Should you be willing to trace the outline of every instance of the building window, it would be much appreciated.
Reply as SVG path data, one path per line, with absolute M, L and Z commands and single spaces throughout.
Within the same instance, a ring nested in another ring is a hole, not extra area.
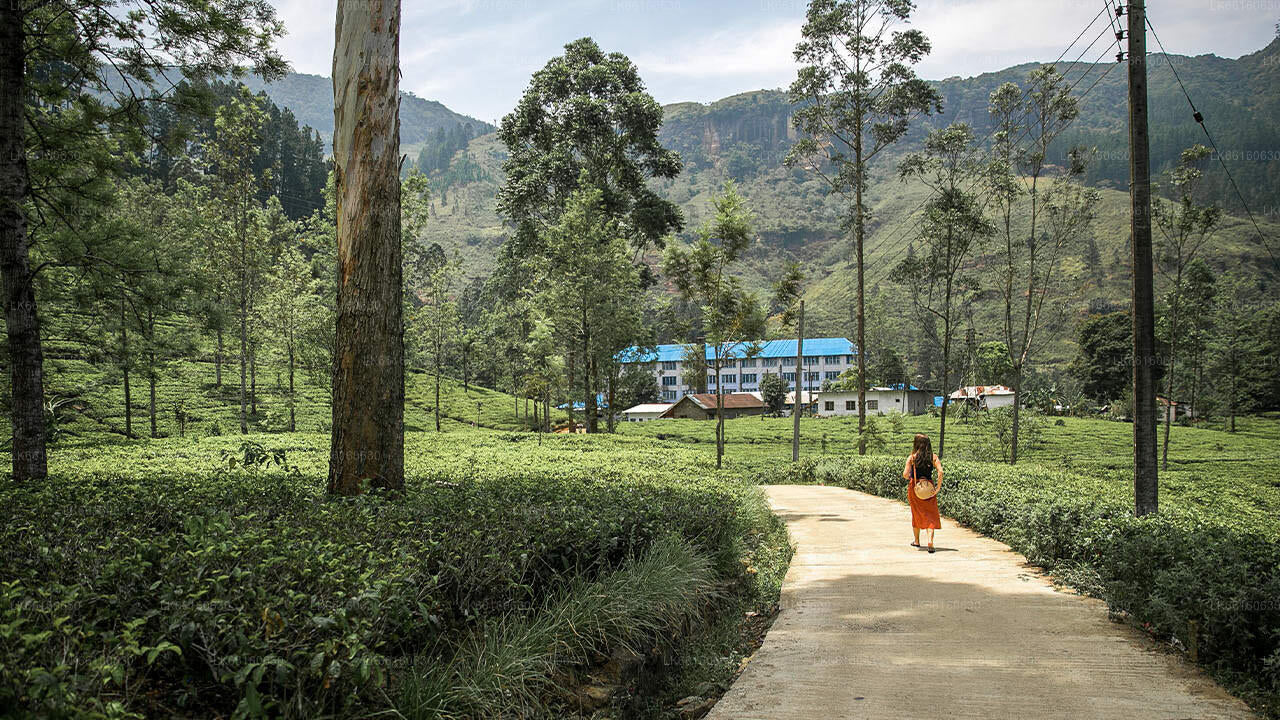
M 842 359 L 841 356 L 825 356 L 823 360 L 824 364 L 831 365 L 835 365 L 840 364 Z
M 834 411 L 835 407 L 834 401 L 824 401 L 824 411 Z
M 757 358 L 744 358 L 741 362 L 741 368 L 752 368 L 757 367 Z
M 662 396 L 664 400 L 673 401 L 676 399 L 676 391 L 663 391 Z
M 712 386 L 716 385 L 716 379 L 715 375 L 708 375 L 707 382 L 708 386 Z
M 678 378 L 675 376 L 664 376 L 662 379 L 662 386 L 674 386 L 678 384 L 677 382 Z
M 841 373 L 838 371 L 826 371 L 824 374 L 824 379 L 829 380 L 837 380 Z
M 672 371 L 677 369 L 677 361 L 663 361 L 661 364 L 663 370 Z
M 744 384 L 753 384 L 757 383 L 758 379 L 758 375 L 753 373 L 748 374 L 744 373 L 741 377 L 741 382 Z
M 723 381 L 727 384 L 732 383 L 736 384 L 737 380 L 736 374 L 729 374 L 725 375 L 722 375 Z
M 856 402 L 858 401 L 853 400 L 845 401 L 845 411 L 856 411 Z
M 820 377 L 820 372 L 805 372 L 805 381 L 808 383 L 814 383 L 819 381 Z
M 873 411 L 878 410 L 878 400 L 866 400 L 866 409 L 869 411 Z
M 812 365 L 817 365 L 820 359 L 816 356 L 803 356 L 803 364 L 807 366 Z
M 851 365 L 854 361 L 854 357 L 851 355 L 846 355 L 845 358 L 845 362 Z
M 794 383 L 796 376 L 794 372 L 784 372 L 781 374 L 783 380 L 788 383 Z

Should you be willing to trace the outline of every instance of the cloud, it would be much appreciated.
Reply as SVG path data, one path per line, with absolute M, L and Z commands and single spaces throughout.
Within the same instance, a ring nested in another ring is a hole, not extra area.
M 632 56 L 643 75 L 663 75 L 693 79 L 704 79 L 731 76 L 759 78 L 789 78 L 794 75 L 796 68 L 792 53 L 800 37 L 802 19 L 763 27 L 737 27 L 699 35 L 698 39 L 688 39 L 672 42 L 665 48 L 649 50 Z

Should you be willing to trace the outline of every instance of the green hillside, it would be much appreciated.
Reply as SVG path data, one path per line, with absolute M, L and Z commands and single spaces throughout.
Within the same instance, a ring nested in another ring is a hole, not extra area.
M 253 92 L 264 91 L 278 105 L 289 108 L 302 124 L 308 125 L 317 130 L 325 141 L 326 149 L 331 149 L 333 126 L 333 91 L 331 78 L 303 73 L 290 73 L 278 80 L 268 84 L 256 76 L 247 76 L 242 80 Z M 439 102 L 422 98 L 402 90 L 400 109 L 401 145 L 412 149 L 425 142 L 432 131 L 441 128 L 450 128 L 457 124 L 471 123 L 478 134 L 494 131 L 493 126 L 480 120 L 454 112 Z
M 735 179 L 755 213 L 758 242 L 745 260 L 747 280 L 754 287 L 765 288 L 787 260 L 799 262 L 811 278 L 808 294 L 812 332 L 841 335 L 849 331 L 851 284 L 848 243 L 839 222 L 842 199 L 828 194 L 824 183 L 811 173 L 785 167 L 783 159 L 794 137 L 785 92 L 763 89 L 732 96 L 709 104 L 681 103 L 666 106 L 661 142 L 681 153 L 686 169 L 677 179 L 654 181 L 656 190 L 679 205 L 687 219 L 683 240 L 707 217 L 710 197 L 728 179 Z M 1274 198 L 1280 193 L 1280 157 L 1262 150 L 1280 146 L 1280 94 L 1280 39 L 1259 52 L 1234 60 L 1211 56 L 1171 57 L 1268 237 L 1279 237 Z M 1089 238 L 1083 238 L 1064 268 L 1078 278 L 1073 306 L 1082 312 L 1092 300 L 1124 306 L 1129 291 L 1126 271 L 1128 222 L 1125 75 L 1112 64 L 1080 64 L 1066 68 L 1066 76 L 1083 96 L 1080 118 L 1050 152 L 1065 155 L 1068 146 L 1084 144 L 1098 148 L 1088 179 L 1103 192 L 1093 239 L 1101 267 L 1086 267 Z M 876 182 L 869 195 L 872 212 L 868 241 L 869 285 L 883 287 L 895 316 L 907 312 L 905 290 L 895 284 L 891 272 L 910 242 L 914 212 L 925 199 L 924 187 L 896 179 L 899 154 L 913 148 L 928 130 L 957 120 L 971 123 L 980 139 L 990 132 L 986 99 L 1004 81 L 1024 82 L 1030 63 L 970 78 L 951 78 L 934 83 L 945 99 L 945 113 L 916 125 L 896 155 L 885 155 L 872 170 Z M 437 172 L 432 222 L 424 240 L 460 250 L 468 275 L 486 274 L 505 231 L 494 207 L 505 150 L 493 134 L 479 137 L 457 155 L 447 177 Z M 1157 178 L 1185 147 L 1204 140 L 1163 55 L 1153 55 L 1150 61 L 1152 161 Z M 1202 189 L 1231 212 L 1212 243 L 1207 261 L 1217 269 L 1245 268 L 1270 285 L 1277 280 L 1277 269 L 1258 242 L 1217 162 L 1209 164 Z M 1066 325 L 1049 353 L 1060 363 L 1072 355 Z M 993 327 L 979 311 L 974 323 Z M 971 270 L 981 275 L 981 258 Z

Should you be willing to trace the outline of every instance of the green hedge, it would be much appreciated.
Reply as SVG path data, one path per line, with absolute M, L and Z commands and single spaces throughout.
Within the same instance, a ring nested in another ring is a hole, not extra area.
M 1190 628 L 1196 623 L 1199 659 L 1272 709 L 1280 691 L 1280 542 L 1264 530 L 1235 524 L 1188 508 L 1173 507 L 1140 519 L 1133 516 L 1131 492 L 1115 484 L 1036 466 L 1017 467 L 949 461 L 939 502 L 941 512 L 976 531 L 1002 541 L 1034 563 L 1054 571 L 1082 589 L 1105 599 L 1112 609 L 1126 613 L 1158 637 L 1190 646 Z M 901 458 L 851 457 L 797 463 L 762 479 L 775 482 L 821 482 L 906 501 Z
M 673 463 L 641 464 L 622 447 L 581 443 L 554 451 L 608 463 L 556 465 L 526 438 L 492 439 L 461 452 L 455 439 L 432 439 L 413 464 L 435 451 L 457 459 L 437 472 L 415 471 L 403 496 L 331 500 L 322 493 L 323 477 L 295 472 L 196 471 L 217 446 L 148 446 L 146 457 L 127 462 L 128 447 L 96 463 L 57 464 L 48 482 L 0 489 L 0 716 L 89 717 L 213 716 L 366 716 L 394 705 L 395 669 L 427 652 L 444 657 L 487 619 L 529 612 L 568 584 L 605 576 L 647 552 L 656 539 L 674 534 L 711 562 L 719 587 L 743 589 L 761 581 L 746 569 L 758 547 L 778 544 L 779 525 L 758 491 L 732 478 Z

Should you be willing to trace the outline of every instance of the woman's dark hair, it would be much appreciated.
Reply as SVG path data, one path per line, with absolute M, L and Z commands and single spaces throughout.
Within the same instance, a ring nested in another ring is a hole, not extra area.
M 916 434 L 914 438 L 912 456 L 916 471 L 916 477 L 928 474 L 932 466 L 934 457 L 931 447 L 931 442 L 928 436 L 923 434 Z

